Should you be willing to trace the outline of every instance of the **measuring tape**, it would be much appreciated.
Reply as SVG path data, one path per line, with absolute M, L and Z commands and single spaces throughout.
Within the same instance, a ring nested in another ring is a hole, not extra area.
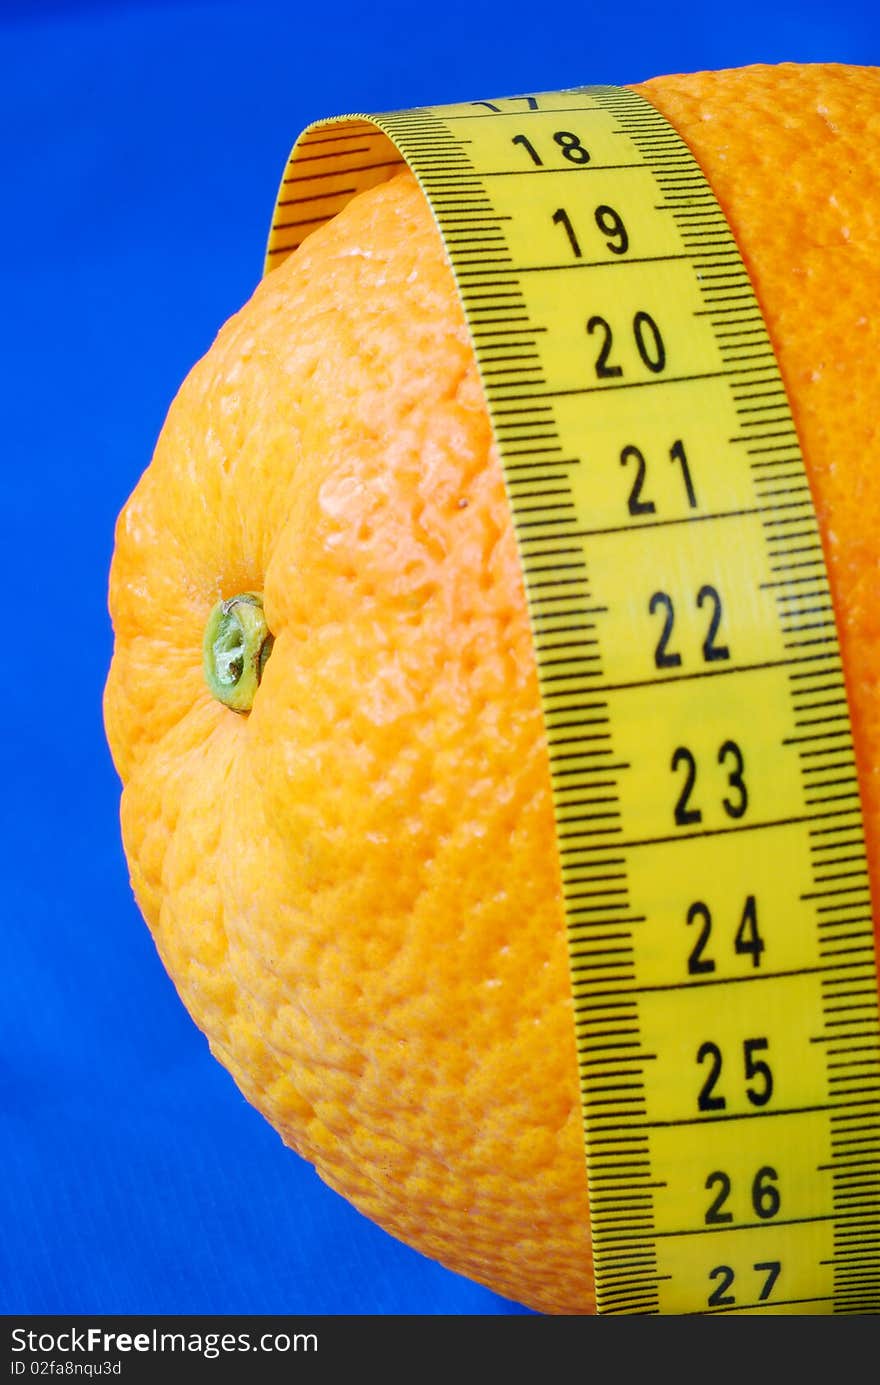
M 567 923 L 581 1085 L 597 1304 L 599 1313 L 870 1313 L 880 1310 L 880 1069 L 876 960 L 863 826 L 845 687 L 820 535 L 783 383 L 748 276 L 723 212 L 687 146 L 652 105 L 625 88 L 590 88 L 315 122 L 297 140 L 282 182 L 265 263 L 269 271 L 353 196 L 409 165 L 433 208 L 462 298 L 500 455 L 523 568 L 548 744 Z

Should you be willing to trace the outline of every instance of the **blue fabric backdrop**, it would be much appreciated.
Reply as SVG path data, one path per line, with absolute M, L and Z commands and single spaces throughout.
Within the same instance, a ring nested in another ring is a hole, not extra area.
M 524 1311 L 400 1245 L 332 1193 L 245 1102 L 180 1005 L 132 900 L 118 832 L 118 783 L 105 746 L 99 701 L 112 647 L 105 592 L 115 516 L 149 458 L 167 407 L 185 373 L 255 286 L 279 175 L 293 138 L 312 118 L 349 110 L 386 109 L 765 61 L 880 62 L 877 5 L 847 0 L 747 0 L 725 7 L 678 0 L 545 6 L 437 0 L 432 5 L 339 1 L 330 7 L 248 0 L 130 3 L 0 2 L 0 124 L 4 137 L 0 254 L 5 332 L 2 409 L 5 668 L 2 819 L 4 975 L 0 1021 L 0 1313 L 514 1314 Z

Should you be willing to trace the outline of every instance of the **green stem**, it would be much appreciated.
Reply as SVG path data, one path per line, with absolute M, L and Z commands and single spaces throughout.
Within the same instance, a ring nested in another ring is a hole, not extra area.
M 256 691 L 273 644 L 273 638 L 266 623 L 261 593 L 242 593 L 217 603 L 208 619 L 203 640 L 203 664 L 206 681 L 214 697 L 234 711 L 245 714 L 250 711 Z

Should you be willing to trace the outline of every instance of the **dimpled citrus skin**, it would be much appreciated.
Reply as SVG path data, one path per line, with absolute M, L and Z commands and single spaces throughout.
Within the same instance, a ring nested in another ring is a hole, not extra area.
M 327 1182 L 393 1234 L 455 1270 L 541 1311 L 594 1312 L 587 1196 L 565 936 L 547 757 L 522 578 L 499 464 L 459 303 L 435 226 L 412 177 L 406 173 L 358 198 L 266 278 L 180 388 L 154 455 L 118 522 L 109 596 L 116 643 L 105 694 L 106 732 L 122 782 L 122 831 L 135 894 L 183 1001 L 244 1093 Z M 880 391 L 880 77 L 876 69 L 785 65 L 657 79 L 639 88 L 679 128 L 710 177 L 751 271 L 788 388 L 816 498 L 841 632 L 872 863 L 880 860 L 880 761 L 877 407 Z M 201 669 L 203 628 L 216 601 L 242 591 L 262 591 L 275 643 L 249 715 L 238 715 L 211 698 Z

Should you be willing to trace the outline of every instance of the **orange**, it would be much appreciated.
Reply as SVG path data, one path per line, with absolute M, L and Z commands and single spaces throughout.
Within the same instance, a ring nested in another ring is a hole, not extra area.
M 389 1231 L 444 1264 L 540 1311 L 593 1312 L 588 1206 L 567 956 L 546 747 L 520 565 L 474 356 L 442 245 L 414 180 L 407 172 L 359 197 L 264 280 L 189 375 L 173 403 L 152 460 L 119 518 L 109 591 L 116 645 L 105 694 L 106 730 L 122 783 L 121 828 L 135 894 L 182 999 L 245 1094 L 326 1181 Z M 880 469 L 877 464 L 880 368 L 880 69 L 787 65 L 656 79 L 640 88 L 682 132 L 713 184 L 749 266 L 790 395 L 824 535 L 847 675 L 875 891 L 880 887 Z M 260 623 L 264 668 L 247 715 L 213 697 L 203 673 L 202 638 L 215 603 L 239 593 L 264 594 L 243 616 Z

